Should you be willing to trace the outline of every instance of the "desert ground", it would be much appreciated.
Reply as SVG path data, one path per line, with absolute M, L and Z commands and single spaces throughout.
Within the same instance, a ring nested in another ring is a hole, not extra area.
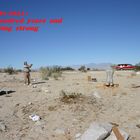
M 93 122 L 109 122 L 117 125 L 124 130 L 130 135 L 130 140 L 140 140 L 140 74 L 136 72 L 136 74 L 131 71 L 116 71 L 114 75 L 114 83 L 120 85 L 117 87 L 104 87 L 103 85 L 106 79 L 106 71 L 90 71 L 85 73 L 77 71 L 71 72 L 63 72 L 62 76 L 57 80 L 51 78 L 48 80 L 41 80 L 39 72 L 31 72 L 32 84 L 31 86 L 24 85 L 24 80 L 22 72 L 17 74 L 11 75 L 4 73 L 0 73 L 0 88 L 5 88 L 6 90 L 10 90 L 9 94 L 0 94 L 0 121 L 3 125 L 0 131 L 0 140 L 76 140 L 75 136 L 78 134 L 82 134 L 89 126 Z M 70 94 L 74 93 L 78 96 L 77 98 L 65 99 L 61 98 L 63 97 L 62 91 Z M 34 114 L 39 115 L 41 119 L 37 121 L 34 121 L 28 117 Z M 97 82 L 93 81 L 88 81 L 86 77 L 90 76 L 97 79 Z

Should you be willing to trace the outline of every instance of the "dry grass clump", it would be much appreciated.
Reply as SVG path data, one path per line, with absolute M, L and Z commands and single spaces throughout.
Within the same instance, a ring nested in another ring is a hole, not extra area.
M 65 92 L 67 91 L 62 90 L 60 94 L 60 101 L 64 102 L 65 103 L 76 103 L 76 101 L 81 99 L 83 96 L 81 93 L 69 92 Z
M 56 80 L 58 80 L 59 76 L 60 78 L 62 74 L 61 68 L 59 66 L 55 66 L 53 67 L 41 67 L 39 71 L 40 71 L 41 77 L 43 80 L 48 80 L 50 76 L 51 77 L 52 77 Z

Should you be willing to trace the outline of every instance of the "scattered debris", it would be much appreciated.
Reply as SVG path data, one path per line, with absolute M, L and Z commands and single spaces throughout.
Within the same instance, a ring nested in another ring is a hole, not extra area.
M 112 129 L 112 131 L 110 135 L 106 140 L 128 140 L 129 136 L 125 131 L 121 130 L 119 130 L 115 125 Z
M 40 116 L 34 114 L 32 115 L 31 115 L 28 117 L 34 121 L 37 121 L 41 119 Z
M 111 125 L 113 124 L 107 123 L 98 123 L 96 122 L 92 123 L 88 129 L 82 134 L 81 138 L 79 138 L 80 136 L 79 134 L 76 140 L 127 140 L 129 139 L 129 135 L 124 131 L 123 130 L 118 128 L 118 127 Z
M 87 76 L 87 79 L 90 83 L 90 81 L 97 82 L 97 79 L 95 78 L 90 77 L 92 76 Z
M 94 82 L 97 82 L 97 79 L 96 78 L 92 78 L 93 83 Z
M 112 128 L 112 132 L 116 135 L 113 135 L 119 140 L 124 140 L 124 138 L 116 126 Z

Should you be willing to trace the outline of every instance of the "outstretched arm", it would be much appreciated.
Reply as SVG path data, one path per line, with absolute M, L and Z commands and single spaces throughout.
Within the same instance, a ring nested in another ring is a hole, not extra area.
M 24 66 L 27 68 L 31 68 L 33 64 L 28 65 L 28 64 Z

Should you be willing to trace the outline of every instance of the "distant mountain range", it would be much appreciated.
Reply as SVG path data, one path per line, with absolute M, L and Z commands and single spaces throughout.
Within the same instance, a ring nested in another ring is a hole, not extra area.
M 87 63 L 89 64 L 85 64 L 75 65 L 69 66 L 75 69 L 77 69 L 84 65 L 86 68 L 95 69 L 103 69 L 104 70 L 108 68 L 113 64 L 111 63 Z

